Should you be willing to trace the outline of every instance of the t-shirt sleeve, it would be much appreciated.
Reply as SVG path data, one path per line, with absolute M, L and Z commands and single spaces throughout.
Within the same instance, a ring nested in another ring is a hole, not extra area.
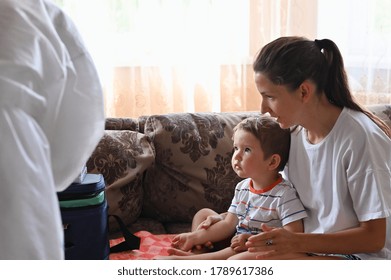
M 286 188 L 279 205 L 277 209 L 283 226 L 284 226 L 290 223 L 304 218 L 308 216 L 305 209 L 303 205 L 298 197 L 296 190 L 292 187 L 290 188 Z
M 347 172 L 348 187 L 355 211 L 359 221 L 367 221 L 373 219 L 383 218 L 391 215 L 391 148 L 391 143 L 390 139 L 384 137 L 381 132 L 375 129 L 367 134 L 365 138 L 360 141 L 355 140 L 351 150 L 344 156 L 344 162 Z

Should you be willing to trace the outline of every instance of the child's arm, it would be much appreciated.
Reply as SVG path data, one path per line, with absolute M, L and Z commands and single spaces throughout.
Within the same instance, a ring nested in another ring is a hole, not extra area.
M 223 213 L 218 215 L 211 215 L 207 217 L 206 218 L 202 223 L 200 223 L 196 229 L 197 230 L 206 229 L 210 227 L 212 225 L 225 219 L 226 216 L 228 212 Z
M 205 244 L 208 242 L 214 242 L 223 240 L 231 236 L 235 231 L 238 220 L 236 214 L 228 213 L 224 220 L 219 221 L 219 222 L 212 225 L 206 229 L 198 230 L 192 232 L 180 234 L 174 237 L 172 244 L 175 247 L 184 251 L 188 251 L 197 245 Z
M 291 232 L 296 232 L 300 233 L 304 232 L 304 228 L 303 221 L 302 219 L 298 220 L 297 220 L 283 226 L 283 228 Z
M 245 243 L 246 243 L 248 238 L 253 234 L 250 233 L 244 233 L 236 235 L 231 239 L 231 243 L 230 247 L 236 252 L 240 252 L 248 250 L 247 249 L 246 245 L 245 247 Z

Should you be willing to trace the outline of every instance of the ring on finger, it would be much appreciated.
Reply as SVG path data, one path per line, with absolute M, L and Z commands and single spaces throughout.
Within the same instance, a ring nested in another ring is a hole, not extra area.
M 273 244 L 273 240 L 272 239 L 268 239 L 270 240 L 267 240 L 265 244 L 267 245 L 265 246 L 271 246 Z

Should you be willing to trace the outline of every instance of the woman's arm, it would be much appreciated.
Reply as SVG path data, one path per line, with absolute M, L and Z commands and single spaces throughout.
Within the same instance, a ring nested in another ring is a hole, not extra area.
M 386 219 L 383 218 L 359 223 L 358 227 L 333 233 L 320 234 L 302 233 L 293 233 L 285 229 L 277 228 L 272 229 L 267 227 L 263 228 L 264 232 L 254 236 L 250 237 L 246 245 L 250 252 L 264 252 L 260 258 L 272 258 L 284 254 L 303 252 L 324 253 L 338 253 L 342 254 L 365 253 L 376 252 L 382 249 L 385 243 L 386 225 Z M 272 244 L 270 246 L 270 240 L 272 240 Z
M 235 235 L 231 240 L 231 247 L 234 251 L 238 252 L 247 251 L 248 249 L 246 245 L 246 243 L 248 239 L 253 234 L 241 233 L 243 234 Z M 294 232 L 303 232 L 304 230 L 303 220 L 302 219 L 298 220 L 297 220 L 285 225 L 283 228 L 289 231 Z M 273 228 L 265 226 L 271 230 Z

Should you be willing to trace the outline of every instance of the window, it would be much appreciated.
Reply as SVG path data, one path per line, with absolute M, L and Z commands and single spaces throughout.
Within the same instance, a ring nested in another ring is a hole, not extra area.
M 344 57 L 345 66 L 349 75 L 349 81 L 352 89 L 357 98 L 362 104 L 384 103 L 391 103 L 391 91 L 390 87 L 391 77 L 391 20 L 387 12 L 391 9 L 391 1 L 385 0 L 362 0 L 358 1 L 350 0 L 341 1 L 335 0 L 319 0 L 318 19 L 318 36 L 322 38 L 331 38 L 337 43 Z
M 94 59 L 104 87 L 106 115 L 112 117 L 134 117 L 142 115 L 163 113 L 205 111 L 250 111 L 259 109 L 260 97 L 255 88 L 251 64 L 254 56 L 263 45 L 279 36 L 296 35 L 311 38 L 328 38 L 336 42 L 342 52 L 353 92 L 362 104 L 381 103 L 391 103 L 390 82 L 391 55 L 390 50 L 391 21 L 387 14 L 391 7 L 391 1 L 381 0 L 222 0 L 56 0 L 75 21 Z

